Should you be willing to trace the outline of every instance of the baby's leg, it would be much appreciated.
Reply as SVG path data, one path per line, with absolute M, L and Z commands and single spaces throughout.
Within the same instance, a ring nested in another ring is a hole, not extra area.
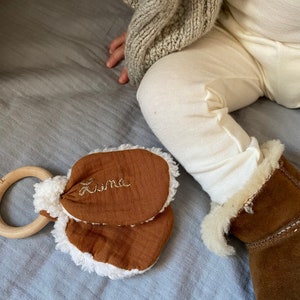
M 139 88 L 137 96 L 144 116 L 152 130 L 166 147 L 184 167 L 202 186 L 209 194 L 212 200 L 219 203 L 224 203 L 245 184 L 261 161 L 263 157 L 256 139 L 249 136 L 232 118 L 228 113 L 252 103 L 264 94 L 259 68 L 253 59 L 235 39 L 222 29 L 216 27 L 213 31 L 197 42 L 180 52 L 165 57 L 152 66 L 143 79 Z

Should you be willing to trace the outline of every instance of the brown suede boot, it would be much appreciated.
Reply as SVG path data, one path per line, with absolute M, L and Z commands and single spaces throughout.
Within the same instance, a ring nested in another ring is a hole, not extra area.
M 245 243 L 249 253 L 249 261 L 254 290 L 257 300 L 266 299 L 279 300 L 300 299 L 300 174 L 282 155 L 283 147 L 278 141 L 272 141 L 265 144 L 262 148 L 265 158 L 248 184 L 231 199 L 223 205 L 214 207 L 202 224 L 202 234 L 205 244 L 213 251 L 222 256 L 233 254 L 235 250 L 227 244 L 226 237 L 229 232 Z
M 300 174 L 283 156 L 280 160 L 280 168 L 276 169 L 270 178 L 263 186 L 251 202 L 253 213 L 249 214 L 244 210 L 240 212 L 236 218 L 232 220 L 230 232 L 246 244 L 249 254 L 249 261 L 253 285 L 257 299 L 300 299 Z

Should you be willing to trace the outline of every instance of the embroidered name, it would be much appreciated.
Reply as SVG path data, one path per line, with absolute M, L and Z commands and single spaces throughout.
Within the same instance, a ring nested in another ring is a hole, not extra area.
M 108 190 L 109 189 L 113 189 L 126 188 L 130 187 L 130 183 L 127 184 L 123 178 L 116 180 L 108 180 L 105 182 L 100 184 L 96 183 L 94 178 L 90 178 L 88 181 L 82 182 L 79 184 L 83 186 L 82 187 L 79 191 L 79 195 L 83 197 L 85 193 L 93 194 L 99 192 L 104 192 Z

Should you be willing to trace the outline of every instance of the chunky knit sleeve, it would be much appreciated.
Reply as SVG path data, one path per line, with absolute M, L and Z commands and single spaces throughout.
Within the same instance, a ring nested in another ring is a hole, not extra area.
M 128 73 L 131 83 L 138 84 L 149 67 L 159 59 L 173 52 L 178 51 L 190 44 L 202 36 L 210 30 L 217 19 L 222 2 L 222 0 L 143 0 L 136 1 L 123 0 L 128 3 L 134 1 L 136 8 L 128 28 L 125 52 L 125 56 Z
M 123 2 L 134 9 L 136 9 L 138 6 L 139 0 L 123 0 Z

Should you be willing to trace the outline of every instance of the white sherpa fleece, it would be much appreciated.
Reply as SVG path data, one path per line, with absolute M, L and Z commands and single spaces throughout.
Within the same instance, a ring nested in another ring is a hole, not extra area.
M 38 213 L 43 210 L 47 211 L 50 215 L 50 216 L 54 218 L 58 217 L 62 210 L 60 202 L 60 198 L 65 189 L 67 182 L 67 176 L 54 176 L 56 177 L 46 179 L 45 181 L 38 183 L 34 185 L 35 190 L 35 194 L 33 195 L 34 201 L 35 212 Z
M 80 266 L 85 271 L 94 272 L 101 276 L 107 276 L 112 279 L 117 279 L 129 277 L 143 273 L 150 269 L 152 266 L 144 270 L 135 269 L 129 270 L 122 269 L 108 263 L 95 261 L 90 253 L 82 252 L 74 245 L 69 240 L 66 234 L 66 227 L 69 220 L 71 218 L 75 219 L 75 221 L 80 222 L 81 220 L 75 218 L 68 213 L 62 206 L 60 202 L 61 195 L 63 194 L 67 183 L 72 173 L 72 167 L 69 171 L 67 176 L 57 176 L 48 179 L 40 183 L 35 184 L 34 204 L 35 210 L 38 214 L 42 210 L 47 211 L 51 217 L 57 218 L 52 233 L 55 239 L 56 244 L 56 248 L 63 252 L 70 254 L 75 264 Z M 148 149 L 141 147 L 124 144 L 117 148 L 108 148 L 101 150 L 98 149 L 90 153 L 130 150 L 131 149 L 145 149 L 165 159 L 168 164 L 170 180 L 169 193 L 168 197 L 160 212 L 162 212 L 174 199 L 177 188 L 179 184 L 175 178 L 179 175 L 178 167 L 170 155 L 161 151 L 159 148 L 154 148 Z
M 231 219 L 235 218 L 242 209 L 249 213 L 252 213 L 252 200 L 263 185 L 269 178 L 275 170 L 279 168 L 279 160 L 284 150 L 284 146 L 277 140 L 273 140 L 267 142 L 261 146 L 261 150 L 264 156 L 264 159 L 248 182 L 241 191 L 237 192 L 232 198 L 222 205 L 216 204 L 213 205 L 209 214 L 204 219 L 201 226 L 201 233 L 204 244 L 213 252 L 220 256 L 234 255 L 235 251 L 233 247 L 227 244 L 226 236 L 230 229 L 230 223 Z

